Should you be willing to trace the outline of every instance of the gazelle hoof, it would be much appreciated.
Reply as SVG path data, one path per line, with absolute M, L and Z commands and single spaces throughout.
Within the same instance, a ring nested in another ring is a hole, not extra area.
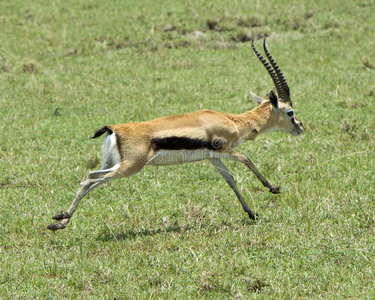
M 278 187 L 272 187 L 271 189 L 270 187 L 270 192 L 274 194 L 279 194 L 280 192 L 280 188 Z
M 70 214 L 69 214 L 66 212 L 59 212 L 59 213 L 52 217 L 52 219 L 57 220 L 69 219 L 71 217 Z
M 66 228 L 66 224 L 58 223 L 55 223 L 51 224 L 46 228 L 52 230 L 52 231 L 61 230 L 59 229 L 64 229 Z
M 253 220 L 258 220 L 259 218 L 259 217 L 258 213 L 255 213 L 255 214 L 251 211 L 249 212 L 247 212 L 249 216 L 250 219 Z

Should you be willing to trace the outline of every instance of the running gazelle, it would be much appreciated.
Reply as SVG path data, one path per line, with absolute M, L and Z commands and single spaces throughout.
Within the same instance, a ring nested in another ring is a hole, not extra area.
M 277 94 L 271 89 L 268 101 L 250 92 L 251 97 L 259 104 L 256 108 L 241 114 L 231 114 L 208 110 L 202 110 L 190 113 L 163 117 L 145 122 L 136 122 L 105 126 L 94 133 L 93 138 L 106 134 L 103 141 L 103 165 L 101 170 L 89 172 L 85 181 L 81 183 L 74 199 L 68 211 L 56 214 L 53 218 L 62 222 L 49 225 L 47 229 L 56 230 L 66 228 L 80 201 L 88 192 L 105 182 L 131 176 L 139 172 L 145 165 L 168 165 L 192 162 L 206 159 L 210 161 L 234 191 L 244 210 L 249 215 L 250 219 L 256 219 L 256 215 L 249 208 L 239 191 L 234 180 L 221 160 L 226 159 L 242 162 L 254 173 L 265 187 L 275 194 L 279 193 L 279 188 L 269 183 L 256 168 L 248 157 L 234 150 L 235 148 L 248 140 L 253 140 L 261 134 L 274 131 L 282 131 L 296 136 L 302 133 L 304 129 L 302 122 L 295 117 L 288 85 L 279 67 L 268 51 L 264 40 L 263 46 L 268 62 L 255 47 L 252 40 L 252 47 L 256 55 L 270 75 L 276 88 Z

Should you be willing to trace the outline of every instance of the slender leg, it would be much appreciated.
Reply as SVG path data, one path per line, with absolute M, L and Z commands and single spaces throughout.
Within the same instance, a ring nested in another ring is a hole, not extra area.
M 66 228 L 66 227 L 74 213 L 82 198 L 93 189 L 105 182 L 112 180 L 117 179 L 124 177 L 129 177 L 140 171 L 143 167 L 145 163 L 130 162 L 132 163 L 123 162 L 110 169 L 91 172 L 88 175 L 85 181 L 81 183 L 79 187 L 75 197 L 68 211 L 59 213 L 54 216 L 53 219 L 58 220 L 63 220 L 59 223 L 54 223 L 50 224 L 47 228 L 53 231 Z
M 271 184 L 257 169 L 249 158 L 238 152 L 234 151 L 230 153 L 228 154 L 230 155 L 224 155 L 223 158 L 225 158 L 243 163 L 244 164 L 253 172 L 265 187 L 269 188 L 270 192 L 274 194 L 276 194 L 280 193 L 279 187 L 277 187 Z
M 232 176 L 227 169 L 223 163 L 220 158 L 211 158 L 210 161 L 226 181 L 235 193 L 241 204 L 245 212 L 248 213 L 249 217 L 255 221 L 256 217 L 253 212 L 252 212 L 243 198 L 237 187 L 237 186 Z
M 103 170 L 91 172 L 88 175 L 85 181 L 81 183 L 79 187 L 75 197 L 68 211 L 64 212 L 57 213 L 53 218 L 55 220 L 63 220 L 63 222 L 50 224 L 47 228 L 54 231 L 59 229 L 63 229 L 67 226 L 79 203 L 83 197 L 93 189 L 103 183 L 107 181 L 112 180 L 102 177 L 110 172 L 114 171 L 114 169 L 109 169 L 107 170 Z

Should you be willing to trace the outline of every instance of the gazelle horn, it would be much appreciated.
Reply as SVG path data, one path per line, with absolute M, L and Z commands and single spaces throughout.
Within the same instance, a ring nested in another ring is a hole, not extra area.
M 279 94 L 279 97 L 281 97 L 280 101 L 287 102 L 292 102 L 290 98 L 290 92 L 289 87 L 285 78 L 281 70 L 269 52 L 266 46 L 266 41 L 264 38 L 264 42 L 263 45 L 265 53 L 268 59 L 277 75 L 278 81 L 281 86 L 282 93 L 282 97 Z
M 267 70 L 273 81 L 276 88 L 277 92 L 279 98 L 283 98 L 283 90 L 278 78 L 278 77 L 274 69 L 273 68 L 267 61 L 259 52 L 255 47 L 254 44 L 254 40 L 252 40 L 252 47 L 254 51 L 254 52 Z

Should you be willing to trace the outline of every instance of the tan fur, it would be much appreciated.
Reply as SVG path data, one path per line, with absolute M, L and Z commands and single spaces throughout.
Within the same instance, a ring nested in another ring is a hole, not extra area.
M 283 104 L 286 107 L 280 107 L 278 113 L 268 100 L 264 102 L 252 110 L 241 114 L 233 114 L 225 113 L 209 110 L 202 110 L 186 114 L 173 115 L 160 118 L 145 122 L 136 122 L 107 126 L 113 130 L 122 142 L 120 147 L 121 151 L 121 157 L 126 157 L 135 151 L 144 153 L 144 157 L 151 158 L 154 154 L 150 144 L 152 138 L 161 138 L 170 136 L 187 137 L 197 139 L 212 141 L 216 138 L 220 138 L 226 141 L 221 151 L 225 151 L 236 147 L 249 140 L 253 140 L 262 133 L 273 131 L 284 131 L 286 132 L 292 128 L 296 128 L 299 126 L 285 121 L 285 109 L 290 106 Z

